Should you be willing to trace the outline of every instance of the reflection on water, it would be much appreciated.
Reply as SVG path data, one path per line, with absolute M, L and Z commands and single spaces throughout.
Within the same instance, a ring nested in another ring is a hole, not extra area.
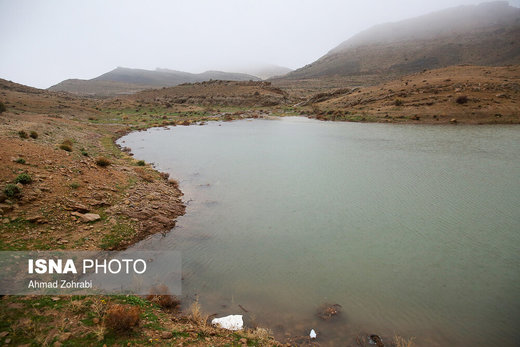
M 198 293 L 203 308 L 210 314 L 245 314 L 246 323 L 269 327 L 280 340 L 290 336 L 308 336 L 311 327 L 318 332 L 318 340 L 324 344 L 355 345 L 357 335 L 378 334 L 387 342 L 394 334 L 416 337 L 417 345 L 460 346 L 516 345 L 520 338 L 517 327 L 520 317 L 520 257 L 518 253 L 520 234 L 520 128 L 516 126 L 414 126 L 317 122 L 300 118 L 288 118 L 280 120 L 240 121 L 196 127 L 176 127 L 129 134 L 120 141 L 132 149 L 137 158 L 156 163 L 158 168 L 178 179 L 189 203 L 186 215 L 180 218 L 175 229 L 164 237 L 157 235 L 139 244 L 137 248 L 170 249 L 183 251 L 183 291 L 189 298 Z M 325 304 L 341 304 L 342 312 L 336 319 L 322 321 L 316 311 Z

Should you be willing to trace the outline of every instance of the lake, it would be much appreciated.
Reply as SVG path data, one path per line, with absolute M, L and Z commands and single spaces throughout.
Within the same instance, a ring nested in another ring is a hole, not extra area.
M 514 346 L 520 339 L 520 126 L 431 126 L 319 122 L 297 116 L 273 120 L 245 120 L 229 122 L 211 122 L 203 126 L 156 128 L 129 134 L 117 142 L 130 147 L 136 158 L 155 163 L 156 168 L 179 180 L 188 208 L 173 230 L 165 235 L 155 235 L 137 244 L 135 248 L 179 250 L 183 257 L 183 292 L 186 302 L 198 297 L 204 311 L 218 315 L 245 314 L 246 323 L 269 328 L 280 341 L 289 336 L 308 336 L 310 329 L 315 329 L 322 345 L 355 345 L 357 335 L 379 334 L 386 343 L 396 334 L 405 337 L 415 336 L 418 346 Z M 316 313 L 326 304 L 341 304 L 342 313 L 327 322 L 319 318 Z

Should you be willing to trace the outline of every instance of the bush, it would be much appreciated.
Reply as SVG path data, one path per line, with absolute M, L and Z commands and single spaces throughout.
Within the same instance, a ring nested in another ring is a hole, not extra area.
M 97 157 L 95 164 L 101 167 L 106 167 L 110 165 L 111 163 L 107 158 L 103 157 L 99 157 L 98 159 Z
M 23 174 L 18 175 L 14 181 L 15 183 L 28 184 L 32 182 L 32 179 L 30 175 L 26 173 L 21 173 Z
M 104 320 L 105 326 L 109 329 L 116 332 L 127 332 L 134 327 L 138 326 L 140 318 L 140 308 L 136 306 L 129 305 L 115 304 L 109 308 L 106 312 Z
M 73 146 L 73 141 L 70 139 L 66 139 L 62 141 L 62 144 L 67 145 L 71 147 Z
M 16 197 L 20 195 L 21 191 L 19 187 L 17 185 L 13 184 L 7 184 L 5 188 L 4 187 L 4 192 L 7 197 Z
M 6 111 L 7 110 L 5 104 L 2 102 L 0 102 L 0 114 Z
M 35 131 L 31 131 L 29 136 L 34 139 L 37 139 L 38 137 L 38 133 Z
M 17 158 L 15 161 L 15 162 L 20 164 L 24 164 L 26 163 L 25 159 L 21 158 Z
M 28 138 L 28 134 L 24 131 L 22 130 L 18 132 L 19 137 L 23 139 L 27 139 Z
M 78 189 L 80 186 L 80 184 L 76 182 L 72 182 L 70 185 L 71 188 L 74 189 Z
M 61 144 L 59 147 L 59 148 L 68 152 L 71 152 L 72 151 L 72 147 L 66 144 Z
M 397 99 L 394 101 L 394 105 L 397 106 L 401 106 L 403 105 L 403 101 L 401 99 Z
M 468 101 L 468 97 L 464 95 L 463 95 L 456 97 L 456 103 L 459 104 L 466 104 Z
M 163 308 L 175 310 L 175 309 L 179 308 L 181 302 L 177 297 L 171 294 L 168 288 L 164 285 L 161 285 L 151 288 L 151 294 L 147 296 L 147 299 L 157 304 Z
M 138 162 L 137 160 L 137 165 L 140 166 L 145 166 L 146 164 L 144 160 L 139 160 Z

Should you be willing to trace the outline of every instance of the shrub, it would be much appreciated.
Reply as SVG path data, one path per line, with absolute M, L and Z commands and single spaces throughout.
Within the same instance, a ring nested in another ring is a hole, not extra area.
M 104 320 L 105 326 L 109 329 L 116 332 L 126 332 L 134 327 L 138 326 L 140 318 L 140 308 L 136 306 L 129 305 L 115 304 L 109 308 L 106 312 Z
M 31 131 L 29 136 L 34 139 L 37 139 L 38 137 L 38 133 L 35 131 Z
M 17 185 L 13 184 L 7 184 L 5 188 L 4 187 L 4 192 L 7 197 L 16 197 L 20 195 L 21 191 L 19 187 Z
M 80 151 L 82 155 L 88 157 L 89 155 L 87 151 L 86 153 L 86 150 L 82 148 Z
M 0 102 L 0 114 L 6 111 L 7 110 L 5 104 L 2 102 Z
M 160 285 L 155 287 L 152 287 L 150 296 L 148 295 L 147 299 L 157 304 L 163 308 L 172 309 L 177 309 L 180 305 L 180 300 L 175 296 L 170 294 L 169 289 L 164 285 Z
M 95 164 L 101 167 L 106 167 L 110 165 L 111 163 L 108 158 L 102 157 L 100 157 L 96 159 L 96 160 Z
M 74 189 L 78 189 L 80 186 L 80 184 L 76 182 L 72 182 L 70 185 L 71 188 Z
M 145 166 L 146 164 L 144 160 L 139 160 L 138 162 L 137 160 L 137 165 L 140 166 Z
M 27 139 L 28 138 L 28 134 L 24 131 L 22 130 L 18 132 L 19 137 L 23 139 Z
M 394 101 L 394 105 L 397 106 L 401 106 L 403 105 L 403 101 L 401 99 L 397 99 Z
M 72 147 L 73 143 L 74 142 L 70 139 L 66 139 L 62 141 L 62 144 L 67 145 L 71 147 Z
M 21 158 L 17 158 L 15 161 L 15 162 L 20 164 L 24 164 L 26 163 L 25 159 Z
M 23 174 L 18 175 L 14 181 L 15 183 L 28 184 L 32 182 L 32 179 L 30 175 L 26 173 L 21 173 Z
M 59 147 L 59 148 L 68 152 L 71 152 L 72 151 L 72 147 L 69 145 L 65 144 L 61 144 Z
M 456 103 L 459 104 L 466 104 L 468 101 L 468 97 L 464 95 L 463 95 L 456 97 Z

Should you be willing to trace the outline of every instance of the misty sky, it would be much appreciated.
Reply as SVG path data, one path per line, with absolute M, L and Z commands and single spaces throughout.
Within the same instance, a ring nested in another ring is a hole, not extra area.
M 462 4 L 478 4 L 483 0 L 369 0 L 351 1 L 329 0 L 183 0 L 160 1 L 54 0 L 0 0 L 0 77 L 43 89 L 69 78 L 91 79 L 118 66 L 149 69 L 158 67 L 193 72 L 201 72 L 212 69 L 236 71 L 249 64 L 271 63 L 296 69 L 312 62 L 351 36 L 376 24 L 399 20 Z M 520 7 L 520 0 L 509 0 L 510 5 Z

